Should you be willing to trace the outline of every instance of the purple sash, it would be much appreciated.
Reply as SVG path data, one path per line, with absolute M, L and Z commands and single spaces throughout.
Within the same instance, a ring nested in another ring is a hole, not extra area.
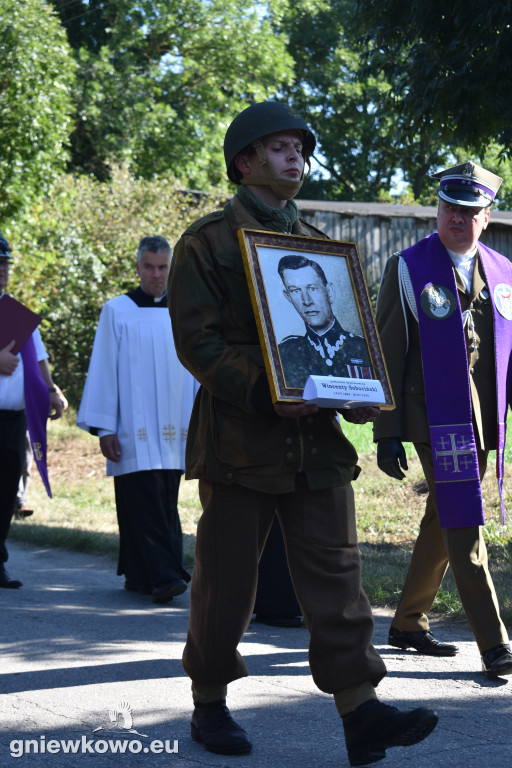
M 422 354 L 426 402 L 432 448 L 437 506 L 441 528 L 469 527 L 484 524 L 483 507 L 476 446 L 473 428 L 467 357 L 462 315 L 452 262 L 438 235 L 434 233 L 402 253 L 409 271 L 417 305 Z M 479 243 L 478 247 L 492 302 L 494 319 L 498 404 L 498 451 L 497 470 L 503 515 L 504 511 L 502 488 L 506 412 L 512 380 L 511 375 L 512 323 L 496 310 L 495 289 L 499 284 L 512 284 L 512 267 L 506 258 Z
M 508 259 L 479 242 L 479 249 L 483 268 L 492 303 L 494 316 L 494 336 L 497 386 L 497 424 L 496 473 L 500 495 L 503 523 L 505 523 L 506 512 L 503 497 L 504 455 L 506 436 L 507 410 L 512 394 L 512 297 L 509 291 L 504 290 L 506 286 L 512 286 L 512 265 Z
M 32 448 L 38 470 L 49 497 L 52 497 L 49 481 L 46 461 L 47 449 L 46 424 L 50 408 L 50 404 L 48 388 L 42 376 L 37 359 L 35 345 L 31 335 L 20 351 L 23 363 L 25 406 L 26 419 Z

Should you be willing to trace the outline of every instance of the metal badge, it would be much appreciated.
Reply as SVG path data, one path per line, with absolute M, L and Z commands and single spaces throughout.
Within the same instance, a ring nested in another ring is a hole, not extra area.
M 420 297 L 420 304 L 423 311 L 426 315 L 432 319 L 444 320 L 451 316 L 457 307 L 457 301 L 454 295 L 447 287 L 431 284 L 424 288 Z

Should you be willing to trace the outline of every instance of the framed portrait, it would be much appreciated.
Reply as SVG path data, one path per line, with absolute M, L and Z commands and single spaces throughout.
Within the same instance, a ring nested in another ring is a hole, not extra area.
M 272 395 L 273 402 L 296 402 L 306 399 L 329 407 L 353 407 L 370 404 L 388 410 L 395 407 L 362 266 L 354 243 L 240 228 L 238 235 Z

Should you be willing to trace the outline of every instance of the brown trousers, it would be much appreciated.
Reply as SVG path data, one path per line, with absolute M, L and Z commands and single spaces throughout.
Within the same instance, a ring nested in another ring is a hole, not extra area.
M 251 619 L 256 593 L 259 560 L 275 513 L 280 517 L 291 576 L 300 607 L 310 633 L 309 662 L 314 681 L 323 692 L 332 693 L 369 681 L 376 686 L 386 673 L 385 665 L 371 643 L 374 625 L 370 606 L 360 584 L 361 566 L 356 534 L 354 499 L 351 485 L 313 491 L 308 488 L 303 475 L 298 475 L 295 491 L 281 494 L 262 493 L 239 486 L 200 481 L 199 488 L 203 514 L 198 524 L 194 570 L 191 585 L 191 603 L 188 635 L 183 657 L 183 667 L 194 683 L 200 686 L 222 686 L 249 673 L 237 647 Z
M 428 614 L 449 564 L 450 565 L 459 596 L 479 648 L 482 653 L 502 643 L 508 643 L 508 634 L 500 616 L 498 603 L 488 566 L 487 550 L 480 526 L 464 528 L 440 529 L 436 504 L 431 444 L 415 443 L 415 448 L 421 462 L 429 490 L 425 514 L 420 525 L 420 532 L 416 541 L 400 600 L 392 623 L 393 627 L 405 631 L 429 630 Z M 488 453 L 479 450 L 478 455 L 481 479 L 485 474 Z

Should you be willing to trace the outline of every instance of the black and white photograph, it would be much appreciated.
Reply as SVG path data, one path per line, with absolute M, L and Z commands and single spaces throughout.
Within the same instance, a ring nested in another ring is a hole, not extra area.
M 271 388 L 275 401 L 301 399 L 309 376 L 377 380 L 382 383 L 386 401 L 382 406 L 392 406 L 393 401 L 375 327 L 373 314 L 355 244 L 246 230 L 239 233 L 244 254 L 245 264 Z

